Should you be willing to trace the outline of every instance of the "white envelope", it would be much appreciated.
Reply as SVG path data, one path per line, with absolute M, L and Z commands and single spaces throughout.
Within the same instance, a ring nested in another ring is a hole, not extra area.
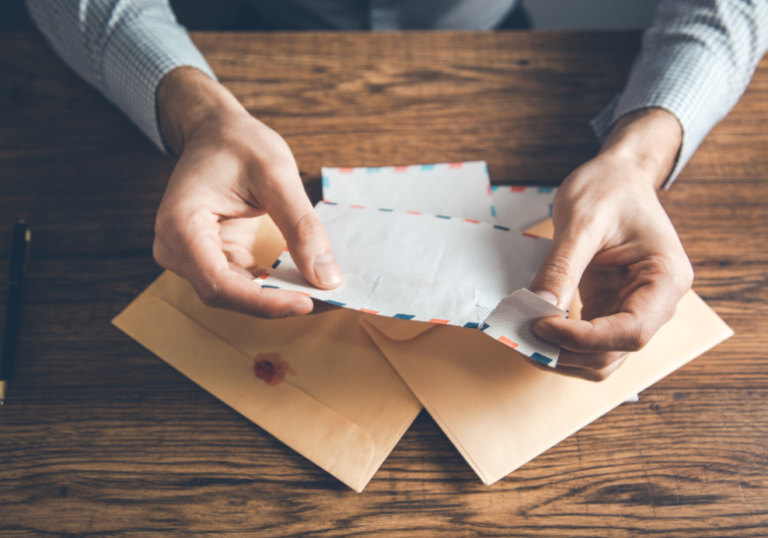
M 376 208 L 410 210 L 439 215 L 464 218 L 493 223 L 491 191 L 486 162 L 467 162 L 364 168 L 322 168 L 323 197 L 325 201 L 338 203 L 342 205 L 355 205 Z
M 545 364 L 556 365 L 559 348 L 534 336 L 530 329 L 537 318 L 550 315 L 567 315 L 563 311 L 525 290 L 537 272 L 549 248 L 549 240 L 528 236 L 504 227 L 467 219 L 430 215 L 418 212 L 361 208 L 322 202 L 315 208 L 328 234 L 338 263 L 345 275 L 345 282 L 335 290 L 319 290 L 311 286 L 300 273 L 287 252 L 283 253 L 270 271 L 260 276 L 259 281 L 264 286 L 304 293 L 314 298 L 347 308 L 395 318 L 486 329 L 489 336 Z
M 551 217 L 552 213 L 552 207 L 557 188 L 553 187 L 492 186 L 493 213 L 496 218 L 496 223 L 514 230 L 523 231 Z

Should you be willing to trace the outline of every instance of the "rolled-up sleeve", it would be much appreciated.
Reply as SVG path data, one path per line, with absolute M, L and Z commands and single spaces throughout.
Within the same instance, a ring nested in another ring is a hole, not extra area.
M 56 51 L 72 69 L 100 91 L 126 114 L 161 150 L 166 151 L 159 127 L 156 110 L 156 90 L 163 77 L 172 70 L 181 66 L 192 66 L 216 79 L 207 62 L 191 41 L 185 29 L 178 24 L 167 0 L 26 0 L 29 12 L 40 30 Z
M 655 107 L 665 109 L 677 117 L 683 129 L 683 140 L 676 164 L 664 187 L 669 187 L 712 128 L 729 113 L 744 92 L 760 60 L 768 47 L 768 0 L 661 0 L 651 27 L 645 32 L 641 51 L 633 66 L 627 85 L 623 92 L 615 97 L 604 111 L 593 120 L 592 125 L 601 143 L 607 138 L 613 126 L 621 117 L 641 109 Z

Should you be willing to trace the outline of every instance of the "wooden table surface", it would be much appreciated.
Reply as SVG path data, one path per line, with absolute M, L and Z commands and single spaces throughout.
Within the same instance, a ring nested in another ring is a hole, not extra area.
M 0 275 L 7 275 L 12 223 L 25 217 L 35 233 L 23 314 L 17 374 L 8 404 L 0 410 L 0 536 L 114 537 L 168 535 L 265 536 L 586 536 L 768 536 L 768 154 L 768 60 L 762 63 L 747 93 L 727 119 L 712 132 L 672 190 L 661 195 L 696 269 L 695 290 L 734 328 L 736 336 L 641 394 L 640 403 L 623 405 L 491 487 L 484 486 L 427 414 L 422 413 L 360 496 L 221 403 L 112 326 L 109 321 L 162 272 L 151 257 L 154 215 L 172 166 L 118 111 L 69 71 L 37 35 L 0 35 Z M 555 185 L 598 149 L 588 122 L 622 86 L 640 41 L 636 33 L 440 33 L 396 34 L 197 34 L 192 36 L 220 78 L 252 112 L 283 135 L 293 149 L 310 195 L 318 197 L 320 166 L 368 166 L 486 159 L 493 182 Z

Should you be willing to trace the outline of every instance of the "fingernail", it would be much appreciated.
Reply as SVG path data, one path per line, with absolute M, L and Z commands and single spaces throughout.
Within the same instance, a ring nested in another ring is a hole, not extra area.
M 551 326 L 544 322 L 536 322 L 533 327 L 532 330 L 535 335 L 545 340 L 554 344 L 560 345 L 561 341 L 559 333 Z
M 342 278 L 341 270 L 336 263 L 334 256 L 330 252 L 317 257 L 314 262 L 314 272 L 320 283 L 325 286 L 332 286 L 341 282 Z
M 312 305 L 311 300 L 308 304 L 306 301 L 303 301 L 298 303 L 292 307 L 285 313 L 285 317 L 304 315 L 312 311 Z
M 558 297 L 553 293 L 547 290 L 534 290 L 532 292 L 548 302 L 556 306 L 558 305 Z

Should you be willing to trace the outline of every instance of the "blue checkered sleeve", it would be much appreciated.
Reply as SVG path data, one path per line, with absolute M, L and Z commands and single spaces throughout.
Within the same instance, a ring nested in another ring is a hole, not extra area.
M 178 66 L 193 66 L 215 79 L 213 72 L 182 26 L 178 24 L 167 0 L 26 0 L 28 10 L 38 27 L 56 51 L 72 69 L 99 90 L 116 105 L 162 150 L 166 150 L 159 127 L 156 112 L 156 90 L 163 77 Z
M 683 129 L 683 143 L 674 168 L 665 184 L 665 189 L 669 187 L 712 128 L 728 114 L 744 92 L 760 60 L 768 47 L 768 0 L 663 0 L 659 5 L 653 23 L 644 35 L 641 53 L 635 61 L 626 87 L 591 124 L 602 143 L 616 122 L 625 115 L 644 108 L 657 107 L 667 110 L 677 117 Z

